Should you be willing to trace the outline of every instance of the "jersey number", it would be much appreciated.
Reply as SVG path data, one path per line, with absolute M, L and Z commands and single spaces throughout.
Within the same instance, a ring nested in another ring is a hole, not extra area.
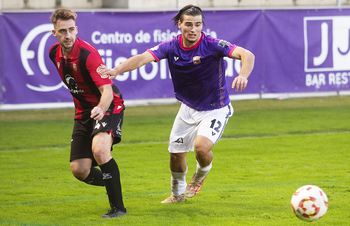
M 221 129 L 222 123 L 221 122 L 216 120 L 217 119 L 213 119 L 211 122 L 211 124 L 210 128 L 214 129 L 216 132 L 220 132 L 220 127 Z M 214 127 L 215 126 L 217 127 Z

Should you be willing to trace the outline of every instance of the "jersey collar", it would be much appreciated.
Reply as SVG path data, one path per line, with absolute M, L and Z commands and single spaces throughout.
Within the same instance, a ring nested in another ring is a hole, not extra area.
M 201 36 L 198 42 L 193 46 L 189 48 L 183 46 L 183 36 L 181 33 L 180 41 L 180 45 L 182 49 L 187 50 L 191 50 L 196 48 L 200 43 L 203 37 L 203 33 L 201 33 Z
M 74 58 L 74 57 L 78 51 L 79 49 L 79 45 L 80 39 L 78 38 L 77 37 L 73 46 L 72 50 L 67 59 L 69 58 L 70 59 Z M 62 53 L 62 48 L 60 44 L 59 47 L 59 54 L 58 56 L 62 58 L 64 58 L 63 54 Z

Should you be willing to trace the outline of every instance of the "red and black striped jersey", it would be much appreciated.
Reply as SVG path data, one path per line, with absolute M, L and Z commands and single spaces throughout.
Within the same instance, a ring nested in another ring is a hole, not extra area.
M 111 85 L 114 93 L 113 104 L 116 106 L 123 106 L 123 98 L 121 93 L 117 86 L 108 78 L 102 78 L 97 72 L 97 68 L 102 64 L 104 64 L 100 55 L 95 47 L 88 43 L 76 37 L 76 40 L 69 57 L 65 59 L 62 54 L 61 46 L 59 43 L 55 43 L 51 48 L 49 54 L 50 58 L 55 65 L 63 82 L 64 82 L 71 93 L 73 97 L 76 111 L 75 119 L 84 119 L 90 117 L 90 113 L 93 107 L 97 106 L 101 98 L 101 94 L 98 88 L 109 83 Z

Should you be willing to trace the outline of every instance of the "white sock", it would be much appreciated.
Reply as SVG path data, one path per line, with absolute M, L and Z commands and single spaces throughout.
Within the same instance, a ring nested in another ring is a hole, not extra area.
M 185 172 L 171 172 L 171 185 L 172 195 L 177 196 L 184 194 L 187 185 L 186 180 L 187 168 Z
M 201 167 L 197 161 L 197 170 L 196 168 L 197 177 L 201 179 L 202 178 L 203 178 L 208 174 L 212 167 L 212 161 L 208 166 L 204 167 Z

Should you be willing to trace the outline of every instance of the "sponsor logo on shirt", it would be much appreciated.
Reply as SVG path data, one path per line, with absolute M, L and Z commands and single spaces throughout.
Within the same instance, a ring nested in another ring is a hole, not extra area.
M 84 93 L 84 90 L 79 89 L 78 85 L 73 76 L 69 75 L 70 74 L 66 74 L 64 77 L 65 80 L 67 84 L 67 86 L 72 94 L 79 94 Z
M 107 78 L 110 76 L 107 74 L 105 75 L 100 75 L 102 79 L 103 78 Z M 99 72 L 101 70 L 100 65 L 96 70 L 96 72 Z
M 231 43 L 224 40 L 220 40 L 218 43 L 218 46 L 222 47 L 226 49 L 227 48 L 231 45 Z
M 77 73 L 78 68 L 77 70 L 77 66 L 76 63 L 73 63 L 73 68 Z

